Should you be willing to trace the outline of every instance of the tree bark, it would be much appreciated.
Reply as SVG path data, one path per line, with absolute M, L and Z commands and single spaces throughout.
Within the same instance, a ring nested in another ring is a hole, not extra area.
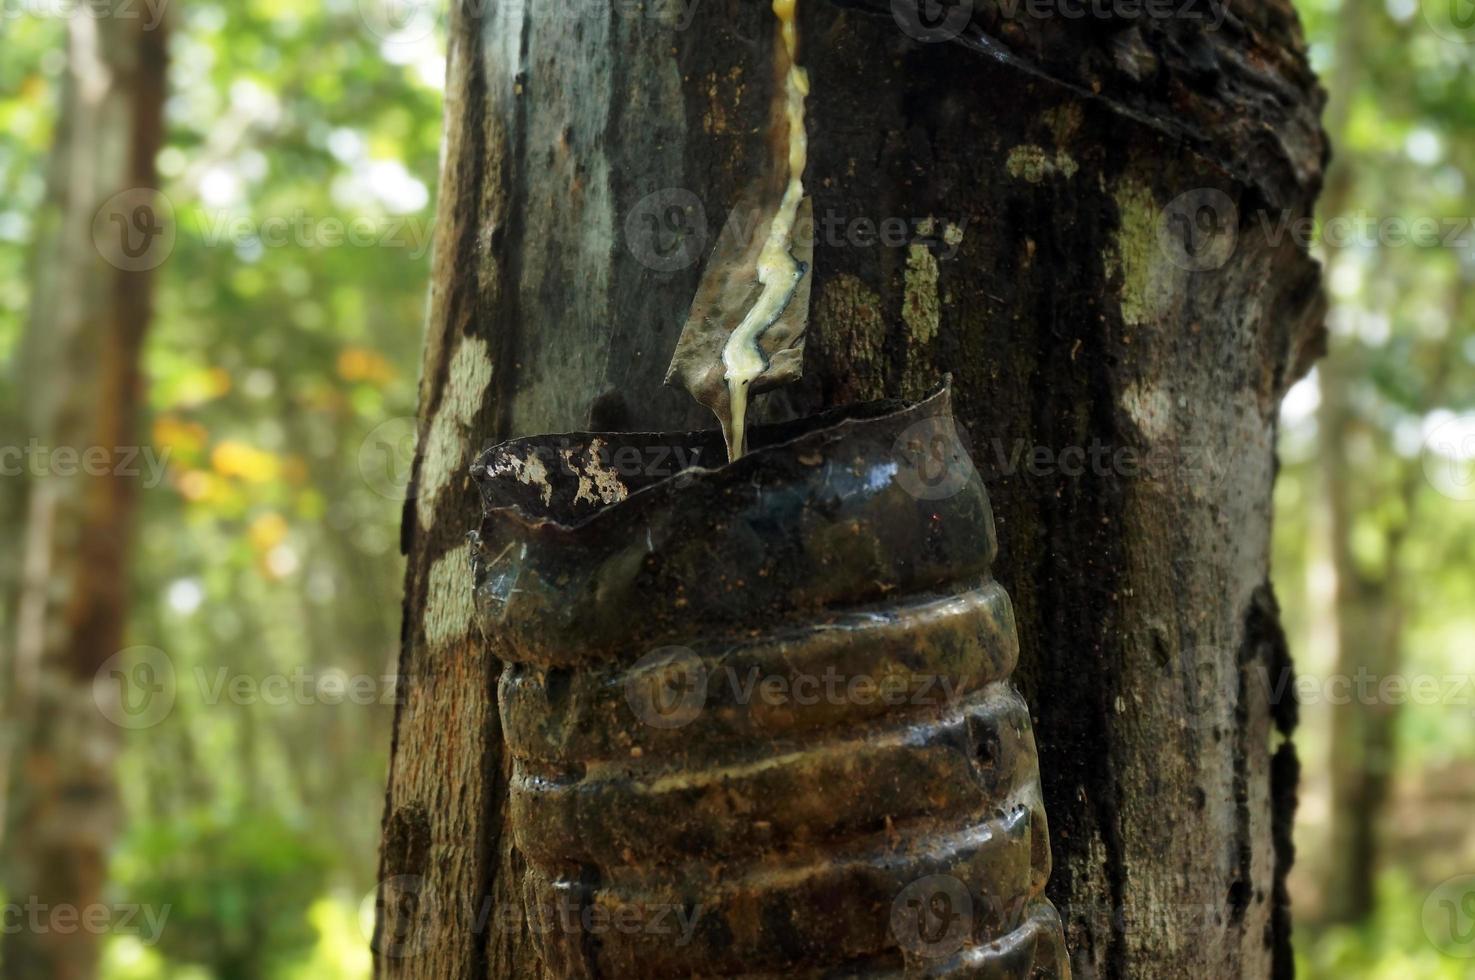
M 1290 5 L 1276 1 L 1232 13 L 1214 31 L 1187 21 L 1029 19 L 980 4 L 950 43 L 926 43 L 908 18 L 812 1 L 800 6 L 812 86 L 810 188 L 818 224 L 806 379 L 765 406 L 774 418 L 864 398 L 920 395 L 948 372 L 999 522 L 999 577 L 1014 598 L 1022 645 L 1020 678 L 1035 713 L 1055 869 L 1050 892 L 1065 918 L 1076 977 L 1290 976 L 1285 887 L 1297 765 L 1288 739 L 1295 712 L 1278 684 L 1290 670 L 1267 573 L 1275 426 L 1280 398 L 1321 349 L 1319 270 L 1279 222 L 1308 216 L 1321 178 L 1320 98 Z M 398 714 L 385 816 L 377 971 L 385 977 L 541 976 L 520 910 L 522 860 L 505 832 L 505 768 L 494 696 L 499 667 L 474 632 L 465 539 L 479 508 L 467 471 L 476 448 L 517 435 L 579 428 L 649 430 L 708 424 L 684 395 L 660 387 L 702 265 L 668 261 L 683 249 L 700 258 L 741 190 L 765 168 L 772 36 L 768 5 L 723 0 L 686 6 L 473 4 L 452 10 L 443 171 L 421 393 L 421 437 L 402 541 L 409 560 L 401 672 L 408 694 Z M 652 247 L 651 223 L 675 237 Z
M 117 714 L 93 681 L 123 646 L 128 598 L 127 554 L 138 479 L 135 419 L 143 395 L 138 360 L 151 309 L 151 271 L 166 243 L 153 237 L 158 213 L 147 190 L 157 184 L 154 161 L 161 144 L 166 54 L 166 32 L 126 4 L 81 13 L 68 20 L 68 64 L 41 228 L 31 316 L 16 367 L 27 443 L 19 460 L 26 473 L 20 581 L 11 602 L 13 631 L 6 641 L 4 760 L 4 888 L 8 902 L 23 909 L 21 929 L 6 929 L 0 955 L 6 977 L 71 980 L 95 976 L 102 935 L 78 924 L 89 909 L 103 904 L 108 859 L 120 817 L 114 766 L 121 745 Z M 124 226 L 108 221 L 111 212 L 129 224 L 137 215 L 151 231 L 139 239 L 140 224 L 127 229 L 135 238 L 125 251 L 113 242 Z

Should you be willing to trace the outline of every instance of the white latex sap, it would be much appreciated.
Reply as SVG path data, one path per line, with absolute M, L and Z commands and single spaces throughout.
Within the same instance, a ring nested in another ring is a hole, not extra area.
M 802 178 L 807 159 L 807 137 L 804 114 L 809 87 L 807 72 L 797 64 L 798 50 L 797 0 L 773 0 L 773 10 L 780 22 L 783 47 L 788 57 L 785 104 L 788 127 L 788 181 L 781 202 L 773 218 L 757 265 L 757 278 L 762 287 L 756 302 L 729 337 L 722 354 L 729 394 L 731 422 L 729 452 L 731 460 L 742 456 L 746 449 L 745 422 L 749 391 L 752 383 L 766 368 L 766 359 L 758 344 L 761 336 L 783 313 L 804 271 L 790 253 L 797 215 L 804 193 Z

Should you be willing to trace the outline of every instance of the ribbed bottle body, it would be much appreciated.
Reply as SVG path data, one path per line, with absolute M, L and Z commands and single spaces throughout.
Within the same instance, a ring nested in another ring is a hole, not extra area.
M 507 665 L 499 689 L 503 735 L 511 762 L 510 829 L 528 867 L 522 885 L 531 928 L 551 976 L 966 976 L 1012 978 L 1068 976 L 1059 920 L 1043 894 L 1051 860 L 1028 709 L 1009 681 L 1019 651 L 1009 596 L 988 574 L 996 544 L 987 495 L 951 423 L 946 392 L 919 404 L 861 406 L 757 434 L 755 452 L 728 466 L 709 434 L 578 434 L 522 440 L 494 447 L 476 464 L 487 512 L 473 549 L 479 622 Z M 661 469 L 660 460 L 710 462 L 713 468 Z

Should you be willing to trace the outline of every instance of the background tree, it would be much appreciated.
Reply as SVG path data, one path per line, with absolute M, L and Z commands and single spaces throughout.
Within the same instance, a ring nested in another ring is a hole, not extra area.
M 139 368 L 143 337 L 151 315 L 153 257 L 163 231 L 151 189 L 156 187 L 155 156 L 161 144 L 166 62 L 165 30 L 119 4 L 106 4 L 67 22 L 66 80 L 44 211 L 29 324 L 15 367 L 21 430 L 30 436 L 22 510 L 26 527 L 6 644 L 5 729 L 0 744 L 4 780 L 4 890 L 13 902 L 73 910 L 72 915 L 102 903 L 108 862 L 119 824 L 116 766 L 122 730 L 94 698 L 94 679 L 122 648 L 128 608 L 128 556 L 137 484 L 135 422 L 142 395 Z M 89 928 L 6 929 L 0 951 L 6 976 L 71 979 L 95 975 L 102 936 Z
M 102 975 L 119 980 L 158 980 L 178 973 L 355 979 L 368 971 L 367 939 L 356 914 L 372 883 L 392 707 L 402 565 L 395 548 L 413 430 L 413 359 L 422 331 L 443 64 L 434 31 L 389 36 L 354 7 L 205 2 L 169 5 L 168 129 L 155 159 L 174 236 L 153 277 L 154 311 L 141 355 L 140 419 L 135 440 L 160 468 L 141 467 L 125 588 L 129 623 L 123 646 L 148 645 L 173 689 L 118 733 L 117 798 L 101 802 L 126 816 L 109 852 Z M 91 6 L 28 5 L 0 25 L 7 57 L 0 61 L 0 349 L 5 447 L 52 443 L 21 410 L 65 380 L 31 359 L 21 322 L 40 320 L 55 298 L 29 270 L 54 271 L 55 210 L 41 204 L 63 177 L 52 170 L 50 149 L 78 120 L 64 109 L 70 12 L 92 21 Z M 7 473 L 0 483 L 10 533 L 0 540 L 0 579 L 18 580 L 26 531 L 20 478 Z M 140 904 L 167 918 L 160 936 L 125 907 Z M 19 881 L 6 875 L 0 902 L 24 904 Z M 0 661 L 9 675 L 13 620 L 7 612 Z M 99 257 L 89 232 L 98 201 L 79 232 L 90 256 Z M 160 5 L 125 4 L 146 25 Z M 126 670 L 134 705 L 147 701 Z M 245 698 L 230 694 L 237 680 L 249 684 Z
M 1022 641 L 1022 675 L 1035 712 L 1056 866 L 1050 892 L 1064 914 L 1079 977 L 1270 976 L 1290 973 L 1285 885 L 1297 764 L 1288 741 L 1294 713 L 1264 680 L 1287 677 L 1288 663 L 1267 571 L 1277 406 L 1320 348 L 1319 271 L 1293 237 L 1258 231 L 1309 216 L 1325 150 L 1317 119 L 1320 101 L 1291 8 L 1276 2 L 1224 13 L 1222 24 L 1188 17 L 1076 21 L 987 5 L 944 8 L 941 22 L 918 21 L 902 4 L 854 10 L 811 1 L 801 9 L 812 81 L 810 186 L 820 222 L 806 381 L 766 406 L 774 416 L 872 396 L 917 395 L 953 371 L 959 411 L 994 499 L 1001 545 L 999 576 L 1014 597 Z M 398 713 L 381 857 L 386 909 L 416 899 L 447 916 L 491 902 L 491 920 L 433 930 L 434 914 L 389 925 L 415 956 L 380 955 L 383 976 L 522 976 L 537 970 L 518 918 L 520 860 L 506 831 L 494 686 L 499 668 L 473 630 L 464 537 L 478 515 L 466 468 L 479 444 L 516 435 L 588 426 L 639 430 L 705 423 L 692 405 L 659 385 L 699 273 L 699 258 L 736 195 L 763 167 L 771 33 L 767 6 L 727 0 L 675 9 L 454 5 L 450 28 L 445 147 L 421 396 L 422 427 L 403 539 L 409 560 L 401 673 L 410 693 Z
M 1344 703 L 1307 705 L 1316 722 L 1329 713 L 1329 739 L 1307 749 L 1325 760 L 1305 786 L 1315 805 L 1301 832 L 1308 843 L 1304 916 L 1309 923 L 1362 925 L 1370 946 L 1378 943 L 1378 889 L 1409 875 L 1431 885 L 1450 871 L 1422 867 L 1416 853 L 1440 839 L 1442 848 L 1460 851 L 1449 828 L 1469 788 L 1459 771 L 1426 772 L 1431 760 L 1447 760 L 1467 738 L 1465 712 L 1444 695 L 1409 710 L 1410 695 L 1387 685 L 1444 675 L 1461 666 L 1463 651 L 1449 655 L 1439 624 L 1461 602 L 1445 587 L 1465 588 L 1458 555 L 1468 549 L 1468 509 L 1461 497 L 1460 421 L 1453 411 L 1469 404 L 1472 247 L 1468 132 L 1443 122 L 1470 112 L 1472 31 L 1451 21 L 1460 8 L 1437 3 L 1409 10 L 1305 5 L 1311 29 L 1325 38 L 1322 55 L 1331 95 L 1326 122 L 1335 150 L 1313 240 L 1327 262 L 1332 301 L 1329 354 L 1306 387 L 1317 409 L 1292 427 L 1286 489 L 1307 486 L 1302 428 L 1314 435 L 1318 487 L 1282 510 L 1287 529 L 1301 529 L 1304 519 L 1321 528 L 1296 559 L 1331 573 L 1298 605 L 1320 610 L 1323 620 L 1300 647 L 1307 670 L 1327 695 L 1351 693 Z M 1434 967 L 1422 962 L 1402 969 L 1426 974 Z

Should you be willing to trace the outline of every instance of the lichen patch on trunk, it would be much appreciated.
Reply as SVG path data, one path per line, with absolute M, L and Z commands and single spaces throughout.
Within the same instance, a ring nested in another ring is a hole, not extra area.
M 1134 383 L 1127 386 L 1122 392 L 1120 400 L 1123 408 L 1145 437 L 1154 441 L 1167 437 L 1171 428 L 1173 403 L 1171 393 L 1163 388 Z
M 1107 273 L 1121 275 L 1120 309 L 1123 320 L 1129 326 L 1138 327 L 1160 321 L 1165 317 L 1179 292 L 1179 271 L 1170 264 L 1158 241 L 1157 227 L 1160 210 L 1150 189 L 1135 180 L 1126 179 L 1117 186 L 1113 197 L 1118 205 L 1119 223 L 1113 246 L 1105 257 Z
M 466 468 L 470 455 L 469 441 L 472 422 L 492 377 L 492 366 L 487 341 L 476 337 L 462 339 L 452 358 L 442 399 L 431 423 L 425 444 L 419 476 L 416 510 L 420 528 L 429 530 L 435 522 L 437 496 L 451 481 L 453 476 Z
M 448 645 L 459 641 L 471 634 L 474 615 L 472 577 L 469 561 L 469 545 L 463 544 L 435 560 L 430 569 L 424 619 L 426 642 L 432 650 L 444 649 Z
M 905 287 L 903 303 L 903 317 L 913 341 L 919 344 L 929 344 L 936 335 L 940 324 L 939 271 L 937 259 L 925 244 L 913 243 L 909 247 L 905 277 Z
M 1078 171 L 1078 164 L 1063 150 L 1057 151 L 1052 157 L 1043 147 L 1033 144 L 1021 144 L 1011 150 L 1006 161 L 1006 171 L 1010 176 L 1023 179 L 1032 184 L 1037 184 L 1058 173 L 1069 179 Z

